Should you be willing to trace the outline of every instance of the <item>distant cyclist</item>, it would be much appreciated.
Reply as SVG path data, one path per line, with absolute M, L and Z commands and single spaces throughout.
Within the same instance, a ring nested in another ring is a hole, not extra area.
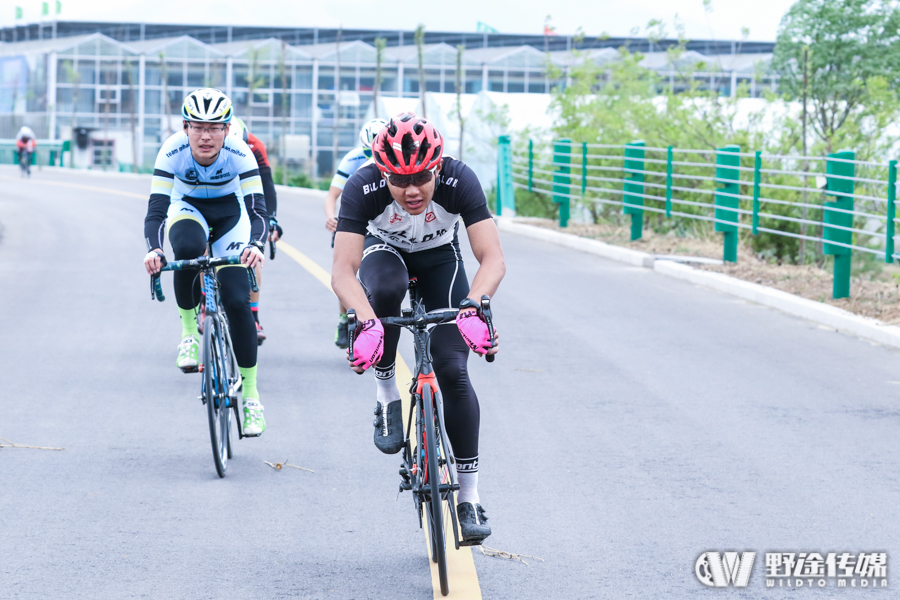
M 278 223 L 276 216 L 277 206 L 277 197 L 271 168 L 267 158 L 266 148 L 262 141 L 251 133 L 240 118 L 235 117 L 231 123 L 229 135 L 242 139 L 250 148 L 257 162 L 264 192 L 266 207 L 269 218 L 269 238 L 271 242 L 277 242 L 283 234 L 283 229 Z M 267 337 L 259 319 L 259 292 L 251 292 L 250 301 L 257 331 L 258 342 L 260 346 Z M 262 286 L 261 271 L 257 266 L 256 275 L 259 286 Z
M 375 137 L 387 123 L 381 119 L 373 119 L 365 124 L 360 132 L 359 139 L 361 145 L 347 153 L 341 161 L 333 178 L 325 201 L 326 229 L 334 234 L 335 233 L 337 229 L 338 199 L 341 194 L 348 179 L 362 166 L 372 160 L 371 146 Z M 339 321 L 335 337 L 335 344 L 340 348 L 348 348 L 349 342 L 346 308 L 339 302 Z M 332 247 L 334 247 L 334 235 L 332 239 Z
M 506 272 L 498 231 L 490 215 L 482 188 L 474 172 L 462 162 L 443 155 L 444 139 L 429 121 L 408 112 L 392 118 L 372 144 L 375 163 L 360 168 L 349 180 L 344 188 L 334 247 L 332 287 L 344 306 L 354 308 L 362 324 L 356 335 L 351 365 L 359 373 L 374 365 L 377 391 L 375 444 L 383 453 L 394 454 L 402 449 L 404 439 L 400 397 L 394 378 L 395 359 L 400 332 L 395 326 L 385 329 L 378 317 L 399 315 L 410 277 L 417 277 L 417 292 L 428 311 L 458 307 L 460 312 L 455 324 L 438 325 L 432 332 L 430 350 L 444 405 L 446 429 L 457 460 L 459 515 L 463 540 L 478 544 L 491 533 L 478 493 L 480 406 L 466 369 L 470 348 L 480 355 L 497 353 L 490 345 L 487 325 L 477 314 L 482 294 L 493 296 Z M 460 252 L 457 234 L 460 218 L 465 226 L 472 250 L 480 264 L 470 288 Z
M 240 139 L 227 135 L 233 111 L 230 99 L 218 89 L 197 89 L 186 97 L 182 107 L 183 129 L 164 142 L 156 160 L 144 233 L 149 251 L 143 261 L 149 274 L 158 273 L 163 265 L 163 235 L 167 231 L 176 260 L 197 258 L 205 253 L 209 241 L 213 257 L 240 254 L 243 265 L 218 268 L 217 277 L 242 380 L 244 434 L 257 435 L 265 431 L 266 425 L 257 385 L 257 334 L 249 302 L 250 286 L 246 270 L 263 264 L 262 244 L 268 233 L 266 206 L 257 164 L 249 147 Z M 196 372 L 199 362 L 199 335 L 196 316 L 201 296 L 199 279 L 194 271 L 175 271 L 174 288 L 182 325 L 182 341 L 178 348 L 177 366 L 185 372 Z
M 22 126 L 16 136 L 16 142 L 19 164 L 24 164 L 26 173 L 30 175 L 31 154 L 35 151 L 37 143 L 36 137 L 33 131 L 28 126 Z

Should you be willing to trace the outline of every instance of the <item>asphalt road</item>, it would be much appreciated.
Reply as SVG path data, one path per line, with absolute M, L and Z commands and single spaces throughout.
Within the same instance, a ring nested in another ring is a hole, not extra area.
M 261 438 L 239 441 L 224 480 L 215 474 L 197 376 L 182 375 L 173 365 L 180 331 L 173 294 L 164 304 L 152 302 L 141 262 L 148 178 L 43 169 L 24 181 L 11 166 L 0 168 L 0 366 L 0 437 L 23 444 L 66 448 L 62 451 L 0 448 L 0 599 L 255 598 L 425 599 L 433 596 L 424 542 L 408 495 L 397 497 L 397 457 L 382 456 L 371 444 L 374 380 L 351 373 L 332 343 L 337 302 L 326 288 L 284 253 L 265 266 L 260 317 L 270 337 L 260 351 L 260 388 L 269 428 Z M 643 269 L 510 235 L 502 236 L 509 272 L 493 304 L 503 343 L 497 362 L 469 361 L 482 408 L 480 493 L 494 529 L 490 547 L 537 557 L 526 564 L 473 553 L 484 599 L 784 597 L 789 591 L 764 589 L 764 552 L 887 552 L 891 560 L 900 546 L 900 451 L 900 356 L 896 351 Z M 329 270 L 330 250 L 319 199 L 290 190 L 278 197 L 287 242 Z M 694 577 L 694 563 L 702 551 L 756 550 L 759 554 L 748 589 L 709 590 Z M 818 588 L 793 591 L 793 598 L 891 597 L 896 584 L 889 561 L 887 590 Z M 314 470 L 274 470 L 263 462 L 286 461 Z M 470 280 L 477 263 L 466 254 Z

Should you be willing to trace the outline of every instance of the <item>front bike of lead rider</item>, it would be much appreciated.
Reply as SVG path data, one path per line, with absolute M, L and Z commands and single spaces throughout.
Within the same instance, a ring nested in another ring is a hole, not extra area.
M 454 492 L 459 490 L 456 474 L 456 460 L 445 426 L 442 396 L 435 377 L 430 353 L 431 331 L 434 326 L 453 322 L 459 312 L 458 308 L 426 312 L 423 303 L 416 295 L 414 278 L 410 283 L 411 308 L 402 309 L 401 317 L 380 317 L 382 325 L 404 327 L 413 333 L 415 350 L 416 366 L 410 390 L 411 398 L 402 456 L 400 492 L 411 490 L 421 527 L 427 526 L 431 560 L 437 564 L 442 596 L 449 594 L 447 559 L 447 524 L 451 524 L 452 542 L 457 550 L 462 545 L 473 545 L 461 539 Z M 488 325 L 491 347 L 495 342 L 489 296 L 483 296 L 479 312 Z M 350 338 L 349 355 L 353 357 L 353 346 L 357 321 L 355 310 L 349 309 L 348 315 Z M 494 355 L 488 355 L 488 361 L 493 361 Z

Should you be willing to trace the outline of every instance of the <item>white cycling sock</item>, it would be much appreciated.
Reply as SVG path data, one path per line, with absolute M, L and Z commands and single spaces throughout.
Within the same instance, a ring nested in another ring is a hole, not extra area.
M 394 376 L 395 368 L 394 363 L 385 369 L 375 366 L 375 372 L 377 391 L 377 401 L 386 407 L 388 403 L 400 399 L 400 395 L 396 385 Z
M 457 469 L 457 476 L 459 487 L 457 498 L 457 503 L 469 502 L 476 504 L 480 503 L 478 491 L 478 472 L 461 472 Z

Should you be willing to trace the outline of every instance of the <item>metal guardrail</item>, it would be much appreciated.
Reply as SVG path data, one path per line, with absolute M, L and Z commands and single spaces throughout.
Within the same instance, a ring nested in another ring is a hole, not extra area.
M 710 222 L 723 236 L 723 260 L 737 262 L 738 230 L 795 238 L 821 244 L 823 253 L 834 256 L 834 298 L 849 297 L 851 257 L 853 250 L 882 256 L 889 264 L 900 255 L 895 253 L 897 162 L 880 163 L 856 160 L 854 151 L 843 151 L 823 157 L 786 156 L 744 152 L 737 146 L 706 150 L 646 147 L 642 140 L 622 145 L 577 143 L 565 139 L 542 145 L 529 140 L 527 144 L 513 148 L 509 136 L 500 137 L 497 213 L 515 212 L 515 188 L 548 195 L 559 205 L 559 227 L 568 227 L 572 199 L 583 205 L 600 204 L 620 206 L 631 219 L 631 240 L 641 238 L 645 212 L 672 218 Z

